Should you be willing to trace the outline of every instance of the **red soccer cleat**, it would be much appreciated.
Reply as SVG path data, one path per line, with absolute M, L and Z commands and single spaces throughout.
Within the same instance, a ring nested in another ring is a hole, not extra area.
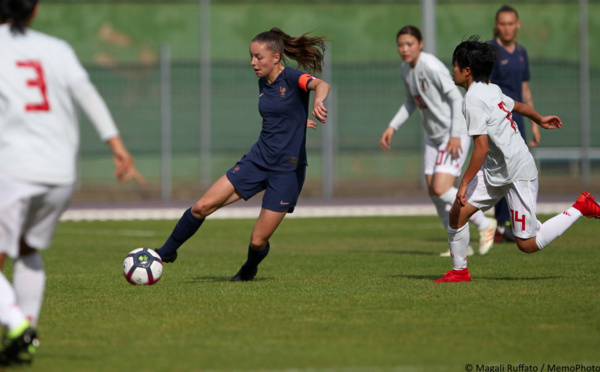
M 471 277 L 469 272 L 467 268 L 460 270 L 451 270 L 446 273 L 443 277 L 438 279 L 434 281 L 434 283 L 455 282 L 460 282 L 471 281 Z
M 596 202 L 594 197 L 590 193 L 586 192 L 582 192 L 576 201 L 573 205 L 573 207 L 580 211 L 582 214 L 588 218 L 593 218 L 600 219 L 600 205 Z

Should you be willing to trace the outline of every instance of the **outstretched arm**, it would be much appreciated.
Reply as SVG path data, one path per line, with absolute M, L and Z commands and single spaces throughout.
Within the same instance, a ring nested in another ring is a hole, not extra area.
M 124 182 L 134 179 L 141 185 L 145 185 L 146 182 L 144 178 L 136 169 L 133 159 L 123 143 L 113 119 L 104 101 L 94 86 L 87 78 L 79 81 L 71 87 L 72 91 L 72 96 L 89 118 L 99 134 L 101 139 L 107 142 L 111 149 L 113 154 L 113 162 L 115 166 L 115 174 L 119 181 Z
M 132 157 L 126 148 L 119 136 L 116 136 L 109 139 L 107 142 L 111 149 L 113 154 L 113 162 L 115 166 L 115 174 L 120 182 L 126 182 L 132 179 L 136 180 L 141 185 L 146 185 L 146 180 L 136 168 Z
M 514 100 L 515 107 L 514 105 L 513 111 L 527 117 L 542 127 L 546 129 L 556 129 L 562 127 L 562 123 L 559 117 L 551 115 L 552 116 L 542 116 L 533 109 L 532 107 Z
M 316 118 L 323 123 L 325 123 L 325 119 L 327 116 L 327 110 L 324 106 L 323 103 L 327 97 L 331 86 L 324 81 L 317 78 L 313 78 L 315 79 L 308 83 L 307 89 L 315 91 L 315 97 L 313 103 L 313 108 L 312 115 Z
M 534 106 L 531 92 L 528 81 L 524 81 L 522 84 L 522 91 L 523 103 L 533 108 Z M 533 120 L 532 123 L 532 132 L 533 138 L 529 144 L 532 147 L 536 147 L 540 144 L 541 136 L 539 128 Z

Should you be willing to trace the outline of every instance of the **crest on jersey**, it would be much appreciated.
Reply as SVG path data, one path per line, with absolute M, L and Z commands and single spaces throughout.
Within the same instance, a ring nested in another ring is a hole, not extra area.
M 285 87 L 281 86 L 279 87 L 280 93 L 280 97 L 283 98 L 285 97 L 286 89 Z
M 424 93 L 428 88 L 428 83 L 426 79 L 424 78 L 419 78 L 419 81 L 421 89 Z

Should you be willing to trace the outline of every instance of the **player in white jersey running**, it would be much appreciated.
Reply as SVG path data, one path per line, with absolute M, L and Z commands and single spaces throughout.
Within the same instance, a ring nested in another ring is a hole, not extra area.
M 501 197 L 506 197 L 511 214 L 513 232 L 518 248 L 526 253 L 534 253 L 544 248 L 561 235 L 580 217 L 600 218 L 600 206 L 589 193 L 583 192 L 569 209 L 542 224 L 536 217 L 536 203 L 538 191 L 538 180 L 535 162 L 511 115 L 513 111 L 529 118 L 545 129 L 557 129 L 563 125 L 557 116 L 541 116 L 531 107 L 505 96 L 497 85 L 488 83 L 491 72 L 498 58 L 497 47 L 485 42 L 480 42 L 478 37 L 472 37 L 457 46 L 453 55 L 453 75 L 456 85 L 463 87 L 467 92 L 464 98 L 463 108 L 469 135 L 473 138 L 474 148 L 470 162 L 461 181 L 454 204 L 450 212 L 449 243 L 454 267 L 435 283 L 471 281 L 471 277 L 467 267 L 467 248 L 469 237 L 467 222 L 472 214 L 491 208 Z
M 39 251 L 49 247 L 61 213 L 66 209 L 75 185 L 79 133 L 74 101 L 78 103 L 94 124 L 102 140 L 107 142 L 112 151 L 117 176 L 122 182 L 133 178 L 144 184 L 143 177 L 137 172 L 132 158 L 123 143 L 106 105 L 90 81 L 86 73 L 68 43 L 27 28 L 37 11 L 37 0 L 0 0 L 0 270 L 8 255 L 13 261 L 12 285 L 0 271 L 0 324 L 7 329 L 0 345 L 0 367 L 30 363 L 37 344 L 36 328 L 45 289 L 45 271 Z
M 461 109 L 462 96 L 452 80 L 448 70 L 441 61 L 431 54 L 422 52 L 423 42 L 420 30 L 413 26 L 404 26 L 396 35 L 398 51 L 404 61 L 401 66 L 401 75 L 406 87 L 406 99 L 382 136 L 379 145 L 385 150 L 389 150 L 392 136 L 417 107 L 422 117 L 422 123 L 426 134 L 424 150 L 424 171 L 429 194 L 435 206 L 439 217 L 445 230 L 448 226 L 448 214 L 456 195 L 457 190 L 454 184 L 461 171 L 468 154 L 470 143 Z M 479 253 L 486 254 L 493 245 L 493 237 L 496 227 L 496 220 L 487 218 L 480 212 L 473 215 L 471 219 L 480 232 Z M 441 254 L 441 256 L 450 256 L 450 250 Z M 469 245 L 469 255 L 474 252 Z

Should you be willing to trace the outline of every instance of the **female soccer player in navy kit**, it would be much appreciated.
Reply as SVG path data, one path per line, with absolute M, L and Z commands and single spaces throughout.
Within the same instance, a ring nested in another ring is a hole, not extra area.
M 162 247 L 156 250 L 165 262 L 173 262 L 177 257 L 177 249 L 196 232 L 206 218 L 218 209 L 241 199 L 247 200 L 261 191 L 265 190 L 260 214 L 252 232 L 246 262 L 231 281 L 250 281 L 256 276 L 258 264 L 266 257 L 270 249 L 269 240 L 287 213 L 293 212 L 305 178 L 305 168 L 307 163 L 305 146 L 309 107 L 309 91 L 315 90 L 312 115 L 324 124 L 328 113 L 323 103 L 331 89 L 327 83 L 306 73 L 283 65 L 286 56 L 298 62 L 299 66 L 316 72 L 321 71 L 324 47 L 324 37 L 303 35 L 299 37 L 291 37 L 276 27 L 257 35 L 250 44 L 251 64 L 259 81 L 259 111 L 263 119 L 261 132 L 258 140 L 247 154 L 208 189 L 199 201 L 185 212 Z

